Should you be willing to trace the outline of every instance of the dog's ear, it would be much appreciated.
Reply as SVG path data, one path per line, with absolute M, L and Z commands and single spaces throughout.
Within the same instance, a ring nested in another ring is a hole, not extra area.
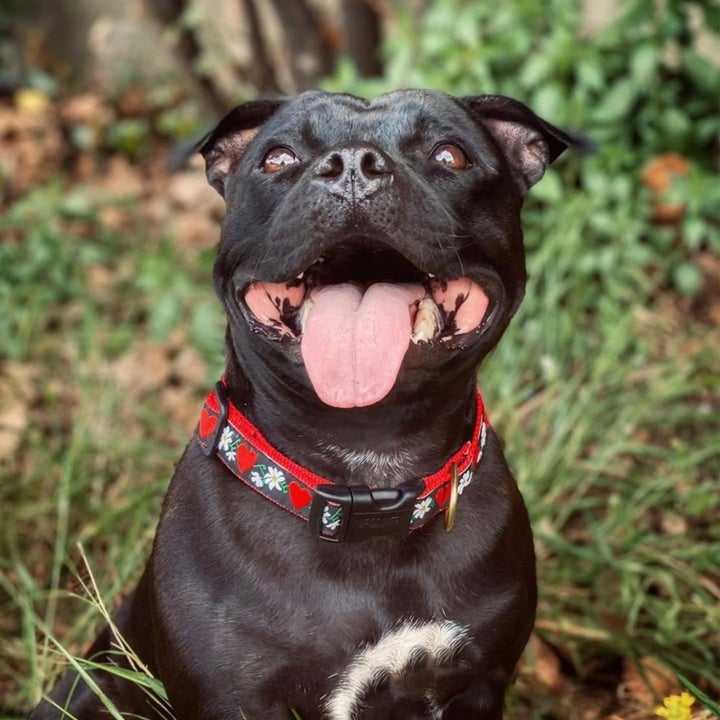
M 492 136 L 505 156 L 516 177 L 520 190 L 524 193 L 542 178 L 547 167 L 551 163 L 567 148 L 589 149 L 588 144 L 580 138 L 571 135 L 543 120 L 525 105 L 508 97 L 496 95 L 481 95 L 462 98 L 461 102 L 476 122 L 480 123 Z
M 262 100 L 243 104 L 232 109 L 208 135 L 200 141 L 198 149 L 205 159 L 208 182 L 224 197 L 225 191 L 225 183 L 227 176 L 237 167 L 249 144 L 257 134 L 262 126 L 283 104 L 283 100 Z

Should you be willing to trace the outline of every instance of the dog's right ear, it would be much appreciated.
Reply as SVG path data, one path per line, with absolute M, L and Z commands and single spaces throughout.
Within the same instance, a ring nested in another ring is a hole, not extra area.
M 241 160 L 249 144 L 257 134 L 262 126 L 283 104 L 283 100 L 262 100 L 251 102 L 238 106 L 231 110 L 209 134 L 201 141 L 198 149 L 205 159 L 208 182 L 224 197 L 226 179 Z

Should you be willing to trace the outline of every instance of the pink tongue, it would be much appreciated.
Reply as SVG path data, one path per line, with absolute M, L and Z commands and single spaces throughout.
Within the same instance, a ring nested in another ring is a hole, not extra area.
M 389 393 L 394 384 L 410 342 L 412 327 L 410 307 L 424 296 L 423 286 L 378 283 L 370 286 L 364 294 L 356 285 L 344 284 L 321 287 L 310 293 L 313 305 L 303 331 L 301 346 L 304 363 L 313 386 L 320 399 L 328 405 L 343 408 L 367 406 L 378 402 Z

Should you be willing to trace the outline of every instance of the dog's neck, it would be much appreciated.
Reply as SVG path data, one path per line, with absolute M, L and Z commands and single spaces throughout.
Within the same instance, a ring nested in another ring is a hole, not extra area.
M 401 448 L 387 452 L 381 452 L 370 449 L 362 450 L 355 450 L 342 447 L 327 442 L 324 447 L 319 448 L 329 463 L 336 463 L 346 477 L 351 478 L 355 481 L 370 476 L 389 477 L 402 477 L 408 467 L 412 467 L 416 459 L 416 453 L 414 448 Z
M 317 474 L 339 483 L 368 485 L 372 487 L 395 486 L 405 481 L 432 473 L 447 460 L 470 435 L 474 418 L 474 374 L 443 385 L 442 391 L 419 392 L 399 407 L 375 407 L 340 410 L 328 407 L 289 391 L 281 395 L 275 383 L 265 383 L 255 378 L 251 385 L 239 364 L 229 362 L 226 377 L 230 399 L 246 414 L 272 444 L 295 462 Z

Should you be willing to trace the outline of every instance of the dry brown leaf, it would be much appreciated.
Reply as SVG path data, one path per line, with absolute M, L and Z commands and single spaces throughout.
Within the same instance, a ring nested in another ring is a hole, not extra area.
M 18 449 L 21 441 L 23 432 L 28 423 L 29 415 L 27 403 L 18 390 L 16 384 L 3 377 L 0 381 L 0 460 L 4 461 L 12 458 Z
M 196 170 L 190 170 L 175 174 L 168 185 L 167 194 L 168 200 L 175 208 L 191 212 L 195 215 L 204 215 L 215 219 L 222 218 L 225 212 L 225 203 L 218 193 L 208 184 L 204 173 Z
M 187 330 L 184 326 L 179 325 L 173 328 L 165 342 L 165 346 L 168 348 L 168 352 L 173 356 L 180 353 L 184 348 L 188 346 L 189 342 Z
M 30 404 L 37 400 L 40 394 L 38 387 L 38 378 L 45 374 L 45 369 L 41 366 L 37 364 L 29 362 L 21 362 L 8 360 L 3 363 L 2 368 L 2 374 L 11 381 L 14 391 L 22 396 L 25 401 Z
M 217 222 L 204 215 L 185 212 L 174 215 L 169 226 L 171 235 L 177 248 L 184 251 L 187 255 L 193 257 L 203 250 L 213 248 L 218 242 L 220 231 Z
M 685 205 L 680 202 L 670 202 L 664 199 L 678 178 L 686 177 L 690 169 L 689 161 L 684 157 L 675 153 L 669 153 L 658 156 L 648 163 L 643 171 L 643 180 L 652 193 L 654 206 L 653 215 L 653 221 L 661 223 L 676 223 L 684 213 Z
M 112 206 L 106 206 L 100 209 L 99 216 L 102 223 L 105 227 L 111 230 L 117 231 L 121 230 L 127 226 L 129 220 L 127 212 L 120 208 Z
M 139 117 L 145 115 L 148 111 L 148 102 L 147 91 L 139 85 L 133 85 L 126 89 L 117 102 L 118 112 L 125 117 Z
M 203 358 L 196 350 L 191 347 L 184 347 L 173 361 L 173 373 L 182 385 L 200 386 L 204 383 L 206 370 L 206 364 Z
M 686 534 L 688 530 L 688 522 L 686 518 L 680 515 L 670 512 L 664 512 L 660 519 L 660 524 L 663 532 L 668 535 L 673 536 L 681 536 Z
M 201 405 L 197 397 L 187 391 L 186 389 L 178 387 L 167 387 L 162 392 L 160 396 L 160 406 L 169 416 L 171 427 L 176 428 L 186 429 L 188 433 L 192 431 L 197 422 Z
M 103 126 L 110 122 L 113 118 L 113 112 L 104 102 L 101 97 L 92 93 L 80 93 L 69 98 L 64 102 L 60 108 L 60 116 L 66 122 L 72 124 L 85 124 L 95 126 Z
M 567 682 L 561 672 L 561 664 L 560 659 L 550 646 L 538 634 L 532 634 L 530 641 L 530 660 L 524 663 L 523 672 L 530 675 L 535 682 L 554 693 L 560 693 Z
M 96 264 L 88 267 L 86 273 L 86 287 L 91 297 L 100 300 L 104 300 L 109 299 L 114 277 L 114 272 L 109 268 L 102 265 Z
M 690 168 L 689 161 L 684 157 L 676 153 L 667 153 L 653 158 L 645 167 L 643 171 L 643 179 L 645 183 L 653 192 L 662 193 L 669 190 L 675 177 L 684 177 L 688 175 Z
M 116 360 L 113 364 L 113 374 L 120 388 L 136 396 L 141 396 L 161 387 L 167 383 L 171 372 L 171 364 L 166 347 L 152 344 L 145 344 L 136 347 Z
M 104 187 L 112 193 L 115 197 L 130 198 L 139 198 L 143 193 L 144 185 L 139 170 L 130 163 L 125 157 L 118 155 L 114 155 L 109 158 L 105 178 Z
M 670 670 L 656 659 L 647 655 L 637 661 L 626 658 L 623 662 L 623 674 L 621 684 L 618 688 L 618 697 L 625 700 L 648 708 L 653 707 L 664 697 L 680 691 L 679 683 Z
M 574 698 L 573 703 L 575 707 L 571 716 L 577 720 L 599 720 L 604 704 L 603 700 L 586 696 L 580 695 Z
M 694 260 L 703 273 L 704 279 L 702 292 L 694 300 L 694 308 L 701 318 L 705 318 L 716 327 L 720 326 L 720 258 L 716 253 L 704 252 L 697 255 Z
M 97 182 L 98 166 L 98 157 L 93 152 L 80 152 L 75 160 L 74 173 L 79 183 L 90 184 Z

